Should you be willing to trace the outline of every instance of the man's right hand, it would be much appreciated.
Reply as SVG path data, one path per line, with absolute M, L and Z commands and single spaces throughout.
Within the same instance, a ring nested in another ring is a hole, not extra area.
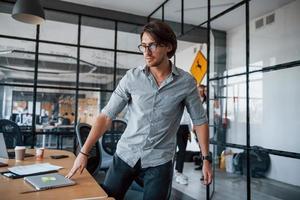
M 79 153 L 76 159 L 75 160 L 72 168 L 66 176 L 66 178 L 69 178 L 70 179 L 75 173 L 79 171 L 80 175 L 82 173 L 87 164 L 88 157 L 87 156 L 80 153 Z

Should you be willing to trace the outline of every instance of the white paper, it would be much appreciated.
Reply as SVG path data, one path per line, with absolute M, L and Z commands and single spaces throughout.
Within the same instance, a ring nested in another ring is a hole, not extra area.
M 29 165 L 17 166 L 8 168 L 9 171 L 16 174 L 21 175 L 28 175 L 38 173 L 51 171 L 58 170 L 64 167 L 59 166 L 55 165 L 54 165 L 47 163 L 43 163 L 39 164 L 35 164 Z

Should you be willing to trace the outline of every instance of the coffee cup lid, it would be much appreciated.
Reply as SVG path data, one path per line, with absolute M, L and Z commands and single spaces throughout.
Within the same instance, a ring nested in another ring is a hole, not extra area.
M 17 146 L 16 145 L 15 150 L 25 149 L 27 147 L 23 146 Z

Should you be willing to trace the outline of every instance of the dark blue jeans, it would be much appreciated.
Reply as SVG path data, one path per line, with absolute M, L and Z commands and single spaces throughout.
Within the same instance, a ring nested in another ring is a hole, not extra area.
M 103 188 L 109 196 L 113 197 L 117 200 L 120 200 L 124 198 L 124 196 L 132 182 L 138 177 L 142 178 L 144 182 L 144 188 L 143 200 L 163 200 L 167 199 L 170 192 L 171 187 L 173 170 L 172 161 L 166 163 L 155 167 L 141 168 L 141 164 L 139 159 L 136 165 L 132 168 L 115 154 L 112 164 L 107 172 L 104 182 L 102 185 Z

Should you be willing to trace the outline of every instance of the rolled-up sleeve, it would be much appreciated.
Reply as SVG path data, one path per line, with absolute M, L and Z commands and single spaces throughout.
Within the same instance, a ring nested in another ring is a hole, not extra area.
M 126 74 L 120 81 L 117 87 L 112 94 L 112 95 L 107 105 L 103 108 L 101 112 L 107 116 L 112 119 L 116 118 L 116 117 L 124 108 L 127 104 L 131 97 L 127 87 L 128 85 L 128 75 Z
M 196 85 L 194 81 L 195 80 L 189 80 L 189 89 L 188 94 L 184 101 L 186 107 L 188 112 L 190 115 L 193 125 L 201 125 L 208 122 L 206 114 L 201 102 L 200 98 L 198 94 Z

